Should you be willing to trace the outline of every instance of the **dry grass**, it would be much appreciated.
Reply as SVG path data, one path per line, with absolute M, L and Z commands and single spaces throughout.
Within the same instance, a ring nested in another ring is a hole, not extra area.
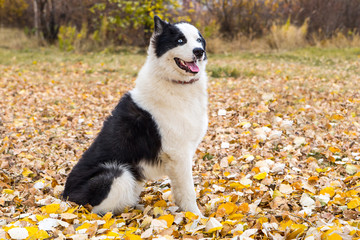
M 40 46 L 40 44 L 38 40 L 33 36 L 29 36 L 25 34 L 24 30 L 17 29 L 13 28 L 0 28 L 0 48 L 18 49 L 31 48 L 35 48 Z
M 311 36 L 311 42 L 307 38 L 307 21 L 300 27 L 293 25 L 288 21 L 285 25 L 273 25 L 270 30 L 271 31 L 262 38 L 250 39 L 243 36 L 239 36 L 235 39 L 231 41 L 227 41 L 221 38 L 219 33 L 213 35 L 213 37 L 208 37 L 207 40 L 208 52 L 216 54 L 227 53 L 231 53 L 239 51 L 266 52 L 276 50 L 292 50 L 314 46 L 321 48 L 353 48 L 360 47 L 360 35 L 352 33 L 347 36 L 340 32 L 334 35 L 332 38 L 324 39 L 315 34 Z
M 320 39 L 319 36 L 313 35 L 311 43 L 306 39 L 307 27 L 306 23 L 300 27 L 294 26 L 288 22 L 283 25 L 273 25 L 270 32 L 262 38 L 250 39 L 244 36 L 239 36 L 233 40 L 223 40 L 217 30 L 207 38 L 207 50 L 209 53 L 216 54 L 232 53 L 241 51 L 260 52 L 267 52 L 275 50 L 292 50 L 307 47 L 314 45 L 319 48 L 349 48 L 360 47 L 360 34 L 351 34 L 347 36 L 340 32 L 329 39 Z M 25 34 L 25 31 L 18 29 L 4 28 L 0 28 L 0 48 L 11 49 L 31 49 L 46 45 L 45 41 L 40 41 L 33 36 Z M 116 52 L 120 49 L 129 48 L 124 46 L 114 46 L 110 43 L 100 47 L 92 38 L 88 36 L 84 38 L 82 32 L 76 34 L 76 40 L 70 43 L 70 48 L 62 48 L 65 51 L 86 52 L 98 52 L 102 51 L 111 52 Z
M 360 35 L 358 34 L 352 34 L 348 37 L 346 37 L 343 33 L 339 32 L 332 37 L 333 38 L 325 39 L 321 40 L 315 37 L 314 36 L 316 46 L 318 47 L 333 48 L 333 47 L 337 48 L 341 48 L 348 47 L 346 48 L 356 47 L 360 47 Z

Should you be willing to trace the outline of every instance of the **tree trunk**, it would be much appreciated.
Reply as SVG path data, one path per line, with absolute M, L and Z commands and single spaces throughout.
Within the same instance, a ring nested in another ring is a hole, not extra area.
M 34 24 L 35 34 L 38 39 L 39 39 L 40 36 L 39 31 L 39 16 L 38 5 L 37 0 L 33 0 L 34 14 Z
M 59 27 L 56 23 L 55 18 L 55 5 L 54 0 L 34 0 L 34 5 L 35 25 L 36 33 L 38 37 L 41 37 L 49 43 L 51 44 L 55 42 L 57 38 Z M 42 34 L 40 35 L 40 30 Z

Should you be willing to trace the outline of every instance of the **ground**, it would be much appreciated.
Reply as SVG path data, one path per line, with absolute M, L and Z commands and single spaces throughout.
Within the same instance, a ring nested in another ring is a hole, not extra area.
M 199 220 L 191 213 L 178 211 L 172 200 L 169 180 L 165 178 L 155 182 L 148 182 L 141 196 L 142 209 L 130 209 L 118 216 L 106 215 L 102 217 L 90 213 L 91 206 L 82 207 L 58 200 L 68 173 L 97 134 L 104 120 L 124 93 L 133 87 L 135 78 L 146 57 L 143 52 L 127 51 L 81 54 L 60 52 L 52 48 L 19 50 L 0 49 L 0 154 L 1 159 L 0 178 L 0 239 L 41 239 L 45 238 L 72 239 L 103 239 L 107 238 L 144 239 L 212 238 L 259 239 L 359 239 L 360 235 L 360 63 L 360 49 L 324 49 L 310 48 L 293 51 L 264 53 L 235 53 L 209 56 L 208 70 L 209 80 L 209 129 L 194 158 L 194 178 L 200 209 L 207 218 Z

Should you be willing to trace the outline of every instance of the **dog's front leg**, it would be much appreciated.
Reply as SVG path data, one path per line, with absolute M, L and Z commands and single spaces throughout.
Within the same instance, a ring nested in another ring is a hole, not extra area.
M 174 161 L 169 172 L 169 176 L 171 181 L 172 193 L 175 199 L 175 203 L 179 206 L 181 210 L 185 211 L 189 211 L 194 213 L 201 217 L 203 216 L 200 211 L 197 205 L 196 200 L 196 193 L 194 187 L 192 172 L 192 163 L 191 159 L 179 159 L 178 161 Z

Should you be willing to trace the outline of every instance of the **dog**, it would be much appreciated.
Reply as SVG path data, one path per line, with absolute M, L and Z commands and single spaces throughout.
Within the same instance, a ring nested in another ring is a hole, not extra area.
M 192 159 L 198 146 L 206 132 L 208 123 L 207 108 L 207 76 L 205 71 L 207 60 L 205 40 L 196 27 L 186 22 L 169 23 L 155 16 L 154 21 L 154 31 L 150 41 L 147 58 L 137 77 L 134 88 L 128 92 L 122 97 L 110 116 L 105 120 L 102 129 L 91 145 L 84 153 L 67 178 L 62 198 L 82 205 L 89 204 L 93 206 L 93 212 L 101 215 L 110 212 L 117 214 L 121 213 L 126 207 L 136 206 L 145 181 L 157 179 L 165 175 L 169 176 L 171 182 L 172 194 L 178 207 L 184 211 L 189 211 L 202 216 L 196 202 L 196 195 L 192 175 Z

